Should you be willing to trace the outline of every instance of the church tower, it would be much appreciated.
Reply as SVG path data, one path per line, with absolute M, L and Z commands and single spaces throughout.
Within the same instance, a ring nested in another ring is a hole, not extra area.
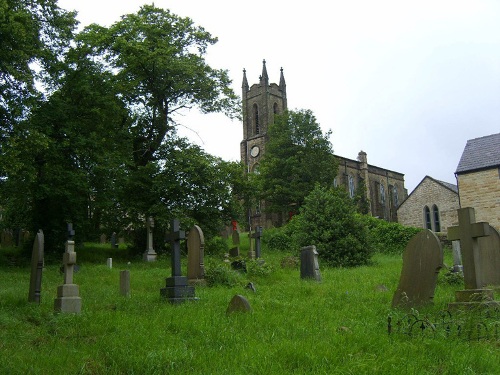
M 265 151 L 266 142 L 268 138 L 267 133 L 269 125 L 273 123 L 275 114 L 282 114 L 287 108 L 286 86 L 282 68 L 281 68 L 279 84 L 269 82 L 266 66 L 266 62 L 264 59 L 263 64 L 262 73 L 259 79 L 259 83 L 249 86 L 246 75 L 246 69 L 243 70 L 242 95 L 243 129 L 243 139 L 240 145 L 240 149 L 241 161 L 244 162 L 248 172 L 253 173 L 258 170 L 259 162 Z
M 261 159 L 265 152 L 266 146 L 268 139 L 268 131 L 269 125 L 273 123 L 275 114 L 282 114 L 287 108 L 286 86 L 282 67 L 280 73 L 280 79 L 279 84 L 269 82 L 266 66 L 266 61 L 263 60 L 262 74 L 259 78 L 259 82 L 250 87 L 247 80 L 245 68 L 243 71 L 242 94 L 243 130 L 243 139 L 240 145 L 240 150 L 241 160 L 245 165 L 248 173 L 258 173 L 259 164 Z M 272 219 L 271 215 L 265 213 L 265 202 L 261 202 L 257 207 L 252 208 L 248 214 L 249 225 L 253 228 L 258 226 L 267 227 L 272 223 Z

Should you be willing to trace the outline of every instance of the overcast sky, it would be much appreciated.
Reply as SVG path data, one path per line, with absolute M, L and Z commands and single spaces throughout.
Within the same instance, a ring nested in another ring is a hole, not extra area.
M 418 0 L 340 0 L 336 1 L 314 0 L 307 1 L 253 0 L 248 2 L 233 0 L 156 0 L 153 4 L 182 17 L 188 17 L 220 40 L 208 49 L 206 60 L 213 68 L 228 69 L 236 93 L 241 96 L 242 70 L 246 69 L 249 84 L 257 83 L 265 58 L 270 82 L 279 83 L 280 67 L 284 69 L 289 109 L 310 109 L 325 132 L 330 128 L 333 132 L 331 140 L 335 154 L 356 160 L 359 150 L 367 152 L 368 163 L 405 174 L 405 184 L 409 194 L 426 175 L 451 183 L 456 183 L 454 173 L 467 140 L 500 132 L 500 1 L 489 0 Z M 186 126 L 178 132 L 204 148 L 206 152 L 228 160 L 239 161 L 239 145 L 243 136 L 242 124 L 219 115 L 201 115 L 193 113 L 179 120 Z M 92 23 L 108 26 L 119 20 L 121 15 L 137 12 L 141 5 L 152 3 L 138 0 L 59 0 L 59 7 L 69 10 L 76 10 L 82 26 Z

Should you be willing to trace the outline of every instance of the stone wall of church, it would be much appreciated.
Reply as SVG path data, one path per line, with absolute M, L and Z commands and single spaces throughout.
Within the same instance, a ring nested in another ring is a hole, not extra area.
M 475 217 L 478 222 L 483 221 L 487 222 L 498 230 L 500 230 L 500 168 L 493 169 L 458 175 L 458 182 L 461 208 L 470 207 L 475 208 Z
M 437 206 L 439 214 L 439 223 L 441 232 L 446 232 L 449 226 L 457 225 L 458 221 L 457 211 L 459 204 L 458 194 L 429 178 L 425 178 L 402 204 L 398 209 L 398 222 L 403 225 L 412 227 L 425 228 L 426 226 L 424 209 L 426 205 L 431 212 L 432 228 L 434 230 L 436 226 L 432 212 L 434 204 Z

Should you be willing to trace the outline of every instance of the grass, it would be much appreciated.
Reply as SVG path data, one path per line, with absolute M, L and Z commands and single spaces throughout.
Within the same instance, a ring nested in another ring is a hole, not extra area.
M 161 299 L 160 292 L 170 274 L 170 259 L 161 255 L 156 263 L 146 263 L 132 258 L 130 265 L 123 252 L 116 257 L 104 252 L 99 260 L 95 249 L 82 255 L 88 249 L 76 249 L 81 269 L 74 277 L 74 282 L 79 285 L 82 304 L 82 314 L 54 314 L 53 307 L 57 286 L 63 284 L 58 265 L 47 265 L 43 273 L 42 300 L 40 305 L 28 303 L 29 267 L 0 267 L 0 374 L 7 374 L 500 374 L 500 340 L 470 341 L 455 337 L 410 337 L 403 335 L 387 335 L 387 316 L 402 314 L 390 308 L 393 293 L 397 286 L 402 265 L 401 256 L 375 255 L 373 265 L 349 269 L 334 269 L 321 267 L 322 283 L 301 280 L 298 268 L 280 268 L 280 261 L 288 254 L 263 251 L 264 258 L 273 271 L 269 274 L 245 274 L 237 286 L 196 287 L 197 301 L 174 306 Z M 447 284 L 442 274 L 436 291 L 434 307 L 424 309 L 421 313 L 437 311 L 453 301 L 454 291 L 461 288 Z M 230 300 L 236 294 L 245 295 L 252 307 L 252 313 L 226 316 L 225 312 Z M 130 269 L 132 297 L 126 298 L 119 295 L 119 270 Z M 244 288 L 248 281 L 254 282 L 256 293 Z M 106 268 L 105 259 L 113 256 L 113 269 Z M 204 263 L 211 264 L 223 261 L 215 256 Z

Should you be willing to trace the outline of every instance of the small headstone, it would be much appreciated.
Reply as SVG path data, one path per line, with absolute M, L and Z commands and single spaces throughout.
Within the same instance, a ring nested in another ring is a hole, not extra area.
M 44 264 L 44 235 L 42 230 L 40 229 L 35 238 L 33 247 L 31 263 L 31 267 L 30 286 L 28 300 L 30 302 L 34 302 L 40 304 L 41 300 L 42 273 Z
M 120 271 L 120 293 L 121 295 L 126 297 L 130 297 L 130 271 L 128 270 L 124 270 Z
M 500 286 L 500 234 L 495 228 L 490 225 L 489 228 L 489 235 L 486 237 L 482 237 L 478 239 L 480 254 L 478 264 L 478 268 L 481 274 L 481 287 L 492 286 Z
M 112 258 L 107 258 L 107 259 L 106 263 L 107 267 L 111 269 L 112 267 Z
M 154 219 L 152 217 L 148 217 L 146 221 L 147 237 L 147 247 L 143 257 L 145 261 L 149 262 L 156 261 L 157 259 L 157 254 L 154 249 L 153 246 L 153 230 L 155 223 L 154 224 Z
M 79 296 L 79 286 L 73 283 L 73 273 L 76 262 L 76 254 L 74 251 L 75 242 L 71 240 L 74 235 L 71 224 L 68 224 L 68 235 L 70 239 L 66 241 L 65 252 L 63 256 L 64 270 L 64 284 L 57 287 L 57 297 L 54 302 L 54 309 L 56 312 L 69 313 L 81 313 L 81 299 Z
M 443 253 L 440 240 L 432 231 L 426 229 L 418 233 L 410 240 L 405 249 L 403 255 L 403 265 L 398 287 L 393 297 L 392 303 L 392 307 L 412 308 L 428 304 L 433 302 L 434 294 L 439 271 L 443 266 Z
M 229 315 L 236 312 L 241 312 L 243 313 L 252 311 L 251 307 L 248 301 L 244 296 L 240 295 L 235 295 L 231 300 L 226 311 L 226 315 Z
M 315 246 L 313 245 L 311 246 L 304 247 L 301 249 L 300 262 L 300 274 L 302 279 L 313 279 L 317 281 L 321 281 L 321 276 L 319 268 L 318 253 Z
M 205 282 L 204 277 L 205 273 L 204 264 L 204 248 L 205 244 L 203 232 L 199 226 L 194 225 L 189 232 L 187 239 L 188 259 L 187 269 L 188 275 L 188 280 L 189 284 L 194 285 L 204 284 Z
M 240 255 L 239 247 L 234 247 L 229 250 L 229 256 L 234 258 L 235 257 L 239 257 Z
M 107 238 L 106 234 L 102 233 L 104 234 L 101 234 L 100 239 L 100 244 L 105 244 L 107 242 Z

